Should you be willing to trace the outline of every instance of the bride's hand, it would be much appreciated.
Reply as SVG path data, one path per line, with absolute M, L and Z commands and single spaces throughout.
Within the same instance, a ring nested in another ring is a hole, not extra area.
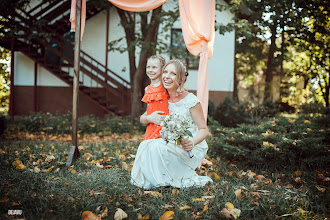
M 181 139 L 181 144 L 182 148 L 186 151 L 191 151 L 193 148 L 193 144 L 192 140 L 188 139 L 183 139 L 182 141 Z
M 148 117 L 148 121 L 157 125 L 161 125 L 160 124 L 165 117 L 165 113 L 162 111 L 156 111 L 147 116 Z

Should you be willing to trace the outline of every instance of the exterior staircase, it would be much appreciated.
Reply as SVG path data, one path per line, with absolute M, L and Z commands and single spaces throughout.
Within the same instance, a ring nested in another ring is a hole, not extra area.
M 15 50 L 21 52 L 59 78 L 70 86 L 73 87 L 74 45 L 72 42 L 73 38 L 73 34 L 68 31 L 70 27 L 69 17 L 70 13 L 71 0 L 62 0 L 58 1 L 44 1 L 27 11 L 23 10 L 17 11 L 9 22 L 21 31 L 15 38 Z M 84 95 L 94 103 L 100 107 L 107 113 L 119 115 L 129 115 L 131 110 L 130 103 L 130 83 L 103 65 L 85 52 L 80 50 L 80 66 L 79 87 L 80 95 Z M 93 2 L 94 1 L 87 1 L 86 20 L 92 17 L 104 9 Z

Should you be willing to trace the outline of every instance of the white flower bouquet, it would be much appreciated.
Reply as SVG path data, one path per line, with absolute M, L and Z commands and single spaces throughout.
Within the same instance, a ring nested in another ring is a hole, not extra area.
M 170 115 L 165 116 L 165 117 L 161 124 L 162 128 L 161 132 L 162 139 L 164 139 L 167 143 L 170 141 L 175 141 L 176 146 L 177 145 L 181 145 L 181 140 L 186 139 L 187 139 L 192 136 L 191 132 L 187 129 L 192 126 L 192 121 L 190 117 L 188 117 L 172 113 L 168 114 Z M 191 151 L 188 151 L 188 155 L 189 155 L 191 159 L 193 156 Z

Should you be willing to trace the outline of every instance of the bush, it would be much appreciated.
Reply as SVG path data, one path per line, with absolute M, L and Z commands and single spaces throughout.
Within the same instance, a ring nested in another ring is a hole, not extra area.
M 279 112 L 278 108 L 276 104 L 270 100 L 266 100 L 265 102 L 260 105 L 256 106 L 253 108 L 251 108 L 250 112 L 249 112 L 252 118 L 253 119 L 258 121 L 258 120 L 267 118 L 276 116 Z
M 238 104 L 234 102 L 231 98 L 227 96 L 222 103 L 219 104 L 216 109 L 213 116 L 215 120 L 216 120 L 222 125 L 226 127 L 236 127 L 240 124 L 244 123 L 248 123 L 250 121 L 250 117 L 243 104 Z
M 132 133 L 135 127 L 133 122 L 132 124 L 128 118 L 111 115 L 106 115 L 108 116 L 105 116 L 103 121 L 104 129 L 113 133 L 123 134 L 124 133 Z
M 6 130 L 7 133 L 25 132 L 34 133 L 38 133 L 43 132 L 46 134 L 71 134 L 72 130 L 72 114 L 70 113 L 62 115 L 60 114 L 52 115 L 48 113 L 33 113 L 28 116 L 19 118 L 11 119 L 8 120 L 8 127 Z M 103 119 L 97 117 L 93 115 L 88 115 L 90 116 L 85 116 L 78 119 L 78 133 L 81 135 L 96 133 L 103 133 L 99 135 L 103 135 L 111 133 L 116 133 L 120 134 L 127 133 L 142 133 L 145 131 L 145 127 L 138 122 L 133 123 L 127 118 L 110 115 L 105 116 Z
M 306 114 L 320 113 L 322 114 L 326 112 L 327 110 L 327 108 L 321 103 L 305 103 L 300 105 L 299 104 L 298 109 L 299 113 Z
M 323 117 L 311 118 L 301 117 L 295 120 L 289 119 L 282 117 L 271 120 L 264 120 L 258 125 L 241 124 L 239 128 L 225 128 L 214 124 L 210 125 L 210 130 L 213 134 L 208 141 L 209 147 L 218 155 L 234 161 L 239 161 L 248 166 L 262 165 L 275 170 L 283 168 L 305 167 L 311 169 L 320 167 L 327 167 L 328 161 L 327 154 L 329 143 L 330 130 L 329 129 L 330 116 L 321 116 Z

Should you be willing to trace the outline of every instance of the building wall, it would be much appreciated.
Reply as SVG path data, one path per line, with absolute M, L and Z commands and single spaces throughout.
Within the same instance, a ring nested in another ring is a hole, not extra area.
M 209 80 L 210 100 L 217 104 L 222 100 L 224 96 L 232 94 L 233 88 L 234 56 L 234 31 L 221 36 L 217 31 L 215 35 L 214 52 L 213 56 L 209 61 Z M 81 49 L 93 57 L 101 63 L 105 65 L 106 47 L 106 11 L 104 10 L 87 21 L 84 34 L 81 45 Z M 20 85 L 22 90 L 31 90 L 31 88 L 26 88 L 34 85 L 34 62 L 22 53 L 15 52 L 15 64 L 14 85 L 18 88 Z M 62 94 L 64 90 L 68 92 L 65 96 L 69 97 L 71 93 L 70 87 L 58 78 L 40 66 L 38 66 L 37 76 L 38 96 L 41 91 Z M 108 57 L 108 65 L 110 69 L 128 81 L 129 81 L 128 53 L 109 52 Z M 115 8 L 110 9 L 109 41 L 116 40 L 124 36 L 124 29 L 119 25 L 120 20 Z M 186 85 L 190 91 L 196 91 L 197 87 L 197 70 L 190 70 L 188 79 Z M 233 17 L 230 12 L 221 12 L 216 11 L 216 21 L 219 23 L 226 23 Z M 171 10 L 178 1 L 170 0 L 163 5 L 164 10 Z M 23 92 L 15 95 L 16 100 L 21 100 L 19 96 L 26 97 L 30 101 L 31 92 Z M 23 108 L 28 109 L 26 106 L 22 106 L 22 102 L 15 102 L 15 109 Z M 64 111 L 70 110 L 69 105 L 63 104 L 58 104 L 54 107 L 58 108 L 61 106 L 65 107 Z M 39 110 L 46 111 L 43 106 L 48 106 L 41 103 L 41 96 L 38 102 L 40 106 Z M 180 19 L 174 24 L 174 28 L 181 28 Z M 126 47 L 126 42 L 123 38 L 121 46 Z M 169 55 L 162 54 L 168 60 L 170 59 Z M 53 93 L 48 96 L 53 98 Z M 170 38 L 166 41 L 170 44 Z M 17 110 L 18 113 L 25 110 Z M 73 69 L 70 70 L 72 76 Z M 165 38 L 160 35 L 159 38 Z M 49 91 L 46 87 L 50 87 Z

